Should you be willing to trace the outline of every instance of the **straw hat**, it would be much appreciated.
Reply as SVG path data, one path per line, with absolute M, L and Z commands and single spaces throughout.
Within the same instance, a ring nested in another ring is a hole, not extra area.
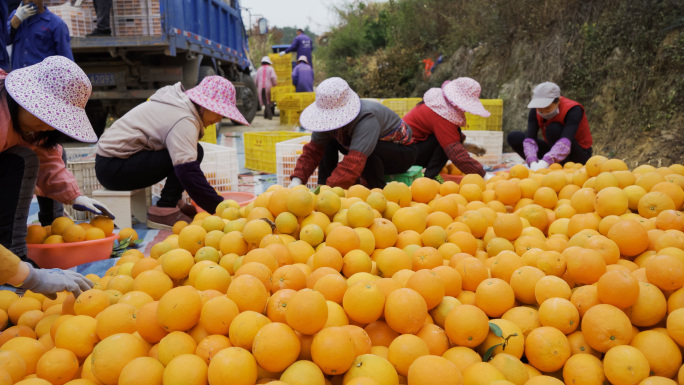
M 235 88 L 231 82 L 223 77 L 214 75 L 205 77 L 200 84 L 184 92 L 195 103 L 216 113 L 245 125 L 249 126 L 249 124 L 236 107 L 236 92 Z
M 485 109 L 479 99 L 481 91 L 481 87 L 479 83 L 473 79 L 468 77 L 461 77 L 449 82 L 445 82 L 442 86 L 442 90 L 447 100 L 456 107 L 462 110 L 478 116 L 487 117 L 491 116 L 490 112 Z
M 5 86 L 10 96 L 20 105 L 30 113 L 45 123 L 59 131 L 79 141 L 92 143 L 97 141 L 97 137 L 87 116 L 84 108 L 91 94 L 92 87 L 88 78 L 81 68 L 72 61 L 62 56 L 51 56 L 39 63 L 10 72 L 5 79 Z
M 334 77 L 325 80 L 319 84 L 316 90 L 316 98 L 315 102 L 307 107 L 300 115 L 300 124 L 307 130 L 319 132 L 334 130 L 343 127 L 352 121 L 358 116 L 361 107 L 359 96 L 351 89 L 346 81 L 338 77 Z
M 306 56 L 305 55 L 301 55 L 301 57 L 300 55 L 297 61 L 299 62 L 303 62 L 302 61 L 308 64 L 308 60 Z

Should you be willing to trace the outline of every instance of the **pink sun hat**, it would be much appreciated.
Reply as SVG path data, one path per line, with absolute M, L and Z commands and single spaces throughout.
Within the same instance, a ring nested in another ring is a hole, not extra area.
M 442 90 L 447 100 L 456 107 L 462 110 L 478 116 L 487 117 L 491 116 L 490 112 L 485 109 L 479 99 L 481 91 L 481 85 L 475 80 L 468 77 L 461 77 L 454 80 L 443 83 Z
M 464 114 L 463 112 L 459 112 L 456 108 L 447 101 L 441 88 L 432 88 L 424 94 L 423 99 L 426 106 L 443 118 L 452 123 L 461 126 L 465 123 Z
M 315 102 L 307 107 L 300 115 L 300 122 L 303 127 L 308 130 L 318 132 L 330 131 L 341 128 L 351 122 L 358 116 L 361 107 L 359 96 L 351 89 L 346 81 L 338 77 L 334 77 L 325 80 L 319 84 L 316 90 L 316 98 Z
M 184 92 L 191 100 L 204 108 L 247 126 L 250 125 L 236 107 L 236 92 L 235 88 L 231 82 L 223 77 L 214 75 L 205 77 L 200 84 Z
M 51 56 L 36 64 L 12 71 L 7 76 L 5 80 L 5 86 L 9 95 L 20 105 L 30 113 L 45 123 L 59 131 L 79 141 L 93 143 L 97 141 L 97 137 L 87 116 L 84 108 L 91 94 L 92 86 L 87 76 L 80 67 L 70 60 L 62 56 Z

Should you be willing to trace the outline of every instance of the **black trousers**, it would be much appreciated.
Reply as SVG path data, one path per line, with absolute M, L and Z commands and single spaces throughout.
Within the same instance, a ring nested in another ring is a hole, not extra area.
M 441 170 L 446 164 L 449 159 L 444 150 L 434 135 L 430 135 L 425 141 L 413 143 L 409 146 L 414 148 L 418 155 L 415 164 L 421 166 L 425 169 L 424 176 L 433 179 L 438 176 Z
M 561 137 L 564 126 L 559 123 L 550 123 L 546 130 L 546 137 L 548 142 L 535 137 L 538 147 L 537 157 L 541 159 Z M 591 147 L 587 149 L 582 148 L 574 137 L 571 139 L 571 151 L 569 155 L 559 163 L 564 164 L 570 161 L 576 163 L 585 164 L 588 159 L 592 156 L 593 151 Z M 523 146 L 523 142 L 526 137 L 526 133 L 519 131 L 512 131 L 507 136 L 507 141 L 510 147 L 524 159 L 526 159 Z
M 105 157 L 97 155 L 95 165 L 96 176 L 102 185 L 109 190 L 118 191 L 127 191 L 149 187 L 167 178 L 159 200 L 156 206 L 163 207 L 176 207 L 184 190 L 175 172 L 169 152 L 165 149 L 160 151 L 141 151 L 126 159 Z M 202 161 L 204 153 L 202 147 L 198 143 L 197 147 L 198 155 L 198 162 Z
M 362 176 L 366 181 L 368 188 L 383 188 L 386 184 L 384 177 L 387 174 L 396 174 L 406 172 L 416 161 L 418 157 L 417 148 L 384 141 L 378 141 L 372 154 L 367 158 L 365 166 L 362 172 Z M 331 140 L 325 149 L 324 154 L 318 169 L 318 183 L 321 185 L 325 184 L 328 178 L 336 168 L 338 163 L 338 151 L 345 155 L 349 152 L 335 140 Z
M 16 255 L 25 261 L 27 252 L 25 238 L 27 234 L 27 220 L 31 201 L 34 193 L 39 167 L 39 158 L 30 148 L 15 146 L 0 153 L 0 194 L 0 243 Z
M 96 17 L 96 26 L 98 30 L 104 31 L 111 30 L 110 18 L 110 14 L 112 6 L 112 0 L 93 0 L 93 5 L 95 9 Z

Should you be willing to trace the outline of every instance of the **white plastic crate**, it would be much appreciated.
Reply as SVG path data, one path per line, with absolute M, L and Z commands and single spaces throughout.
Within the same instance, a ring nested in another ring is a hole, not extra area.
M 204 173 L 210 185 L 219 192 L 238 191 L 238 160 L 237 149 L 232 147 L 227 147 L 210 143 L 200 142 L 200 144 L 203 148 L 204 152 L 204 157 L 200 165 L 200 167 Z M 166 181 L 162 181 L 152 186 L 152 195 L 159 197 Z M 190 204 L 190 198 L 184 191 L 183 198 Z
M 484 165 L 489 166 L 493 166 L 501 163 L 503 144 L 503 131 L 487 131 L 469 130 L 464 132 L 467 140 L 476 142 L 487 150 L 486 155 L 478 157 L 474 156 L 472 157 Z
M 92 146 L 90 147 L 84 147 L 64 148 L 67 160 L 66 167 L 75 177 L 79 188 L 82 194 L 92 198 L 92 192 L 103 188 L 96 177 L 95 170 L 95 156 L 96 148 Z M 78 211 L 73 209 L 72 205 L 65 205 L 65 211 L 69 217 L 77 221 L 89 220 L 95 215 L 89 212 Z
M 303 150 L 304 145 L 310 141 L 311 137 L 309 135 L 300 137 L 276 143 L 276 150 L 277 184 L 284 186 L 289 185 L 291 175 L 294 171 L 296 163 Z M 317 167 L 307 181 L 307 188 L 314 188 L 318 186 L 318 169 Z M 340 162 L 343 159 L 343 155 L 338 153 Z

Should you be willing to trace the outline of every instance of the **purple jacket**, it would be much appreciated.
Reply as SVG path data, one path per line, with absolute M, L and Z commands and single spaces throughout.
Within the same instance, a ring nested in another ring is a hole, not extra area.
M 312 58 L 311 54 L 312 50 L 312 42 L 310 38 L 305 34 L 301 33 L 294 39 L 290 47 L 285 50 L 285 54 L 296 50 L 296 58 L 292 61 L 295 61 L 302 55 L 306 56 L 309 63 L 313 66 Z
M 296 88 L 296 92 L 313 92 L 314 77 L 314 73 L 312 68 L 307 63 L 301 62 L 293 69 L 292 74 L 292 81 Z

